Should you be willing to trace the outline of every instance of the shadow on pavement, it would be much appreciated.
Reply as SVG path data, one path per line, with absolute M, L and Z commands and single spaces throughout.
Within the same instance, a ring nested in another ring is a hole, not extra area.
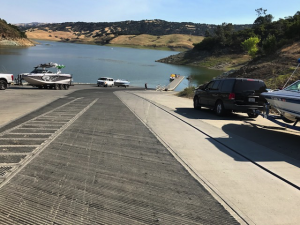
M 220 117 L 215 114 L 213 110 L 207 108 L 203 108 L 200 110 L 196 110 L 192 108 L 176 108 L 175 113 L 190 119 L 197 119 L 216 120 L 236 120 L 240 121 L 241 120 L 254 121 L 254 119 L 248 117 L 247 114 L 242 115 L 242 114 L 229 113 L 223 117 Z
M 241 137 L 274 151 L 282 154 L 291 158 L 287 161 L 285 156 L 285 161 L 300 168 L 300 158 L 299 135 L 297 134 L 283 132 L 279 129 L 270 129 L 262 128 L 256 125 L 255 120 L 247 117 L 247 114 L 236 114 L 232 113 L 223 117 L 219 117 L 215 115 L 213 111 L 209 109 L 196 110 L 192 108 L 177 108 L 175 112 L 184 117 L 191 119 L 220 120 L 227 121 L 223 127 L 222 125 L 222 129 L 227 135 L 228 133 L 229 138 L 213 138 L 215 139 L 208 138 L 209 141 L 215 145 L 222 151 L 224 150 L 224 147 L 221 147 L 215 140 L 226 145 L 227 142 L 234 142 L 236 138 Z M 262 152 L 259 154 L 253 154 L 248 150 L 247 154 L 251 154 L 251 159 L 258 162 L 261 161 L 284 161 L 277 157 L 275 158 L 269 154 Z M 233 152 L 229 151 L 224 152 L 229 155 L 233 158 L 238 161 L 246 161 L 246 160 Z M 239 124 L 234 124 L 229 122 L 231 121 L 242 121 L 245 123 Z M 243 150 L 243 145 L 239 147 Z M 235 149 L 235 150 L 239 151 L 239 149 Z
M 279 153 L 283 154 L 292 158 L 300 161 L 299 135 L 288 133 L 281 132 L 277 130 L 273 130 L 243 125 L 232 124 L 228 124 L 224 126 L 223 125 L 222 130 L 230 136 L 233 134 L 240 136 L 250 141 L 268 148 Z M 262 158 L 263 152 L 257 160 L 262 161 L 275 161 L 266 155 Z M 230 137 L 233 138 L 235 137 Z

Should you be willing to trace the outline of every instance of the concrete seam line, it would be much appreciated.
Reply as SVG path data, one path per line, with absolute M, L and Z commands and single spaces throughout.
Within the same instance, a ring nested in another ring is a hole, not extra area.
M 5 181 L 0 184 L 0 189 L 14 177 L 20 171 L 35 158 L 47 147 L 64 131 L 72 124 L 83 114 L 93 105 L 97 102 L 98 98 L 97 98 L 77 114 L 68 122 L 64 125 L 56 132 L 45 141 L 41 146 L 36 149 L 32 155 L 32 157 L 28 158 L 23 164 L 12 172 L 9 176 L 5 178 Z
M 167 149 L 174 157 L 188 172 L 195 179 L 211 194 L 225 209 L 229 211 L 231 215 L 235 218 L 242 224 L 243 221 L 246 224 L 254 224 L 253 221 L 241 212 L 237 212 L 224 198 L 223 199 L 216 189 L 211 186 L 205 179 L 201 177 L 175 152 L 163 139 L 159 137 L 157 133 L 152 129 L 125 103 L 119 96 L 114 93 L 131 112 L 147 127 L 150 131 Z M 141 97 L 136 95 L 136 96 L 152 104 L 151 102 Z M 127 91 L 123 91 L 129 94 L 135 95 Z M 154 103 L 153 105 L 157 107 Z M 251 220 L 251 222 L 246 220 Z M 246 217 L 247 219 L 244 218 Z
M 263 166 L 258 163 L 257 163 L 246 156 L 242 154 L 230 147 L 213 137 L 196 127 L 178 116 L 173 114 L 157 104 L 158 103 L 153 102 L 138 95 L 133 93 L 133 95 L 137 95 L 136 96 L 145 100 L 159 108 L 169 114 L 183 122 L 210 138 L 221 145 L 227 148 L 233 152 L 247 160 L 261 169 L 277 178 L 282 181 L 295 188 L 298 190 L 300 190 L 300 186 L 297 185 L 284 178 L 279 175 L 275 173 Z
M 25 123 L 29 122 L 33 120 L 48 114 L 49 113 L 71 103 L 78 100 L 78 99 L 82 99 L 81 98 L 77 98 L 73 100 L 58 107 L 45 113 L 38 116 L 34 118 L 22 123 L 19 125 L 11 128 L 1 133 L 0 132 L 0 137 L 3 136 L 3 135 L 8 133 L 12 130 L 16 129 L 21 126 Z M 0 127 L 1 128 L 12 122 L 17 120 L 38 110 L 37 108 L 37 110 L 33 110 L 33 111 L 28 113 L 28 114 L 21 116 L 18 118 L 12 121 L 11 121 L 4 125 Z

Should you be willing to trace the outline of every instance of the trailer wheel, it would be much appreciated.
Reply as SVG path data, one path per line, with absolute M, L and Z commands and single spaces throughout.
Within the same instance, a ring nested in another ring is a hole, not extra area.
M 0 80 L 0 90 L 5 90 L 7 87 L 7 82 L 4 80 Z
M 54 90 L 58 90 L 59 89 L 59 85 L 58 84 L 54 84 L 53 88 L 54 86 Z
M 65 84 L 64 83 L 63 88 L 64 90 L 68 90 L 69 89 L 69 85 Z
M 249 118 L 257 118 L 258 116 L 259 115 L 253 112 L 249 112 L 247 113 Z

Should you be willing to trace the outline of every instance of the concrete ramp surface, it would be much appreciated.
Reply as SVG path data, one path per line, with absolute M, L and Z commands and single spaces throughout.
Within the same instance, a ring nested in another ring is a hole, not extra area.
M 231 216 L 228 212 L 202 185 L 198 183 L 149 130 L 113 93 L 114 88 L 106 90 L 95 88 L 75 92 L 40 109 L 1 128 L 0 139 L 0 224 L 157 224 L 238 224 L 237 220 Z

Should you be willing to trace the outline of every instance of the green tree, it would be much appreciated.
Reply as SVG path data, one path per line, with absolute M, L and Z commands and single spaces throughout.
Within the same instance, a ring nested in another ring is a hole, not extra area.
M 271 14 L 266 14 L 267 9 L 260 8 L 255 10 L 256 12 L 258 17 L 257 18 L 254 22 L 254 25 L 259 25 L 271 23 L 274 18 Z
M 269 34 L 267 38 L 266 39 L 262 41 L 262 46 L 263 50 L 266 54 L 270 54 L 276 51 L 277 47 L 277 41 L 275 35 Z
M 254 58 L 258 50 L 257 44 L 261 41 L 260 40 L 258 37 L 250 37 L 250 38 L 245 40 L 245 41 L 241 43 L 243 49 L 246 50 L 251 57 Z

